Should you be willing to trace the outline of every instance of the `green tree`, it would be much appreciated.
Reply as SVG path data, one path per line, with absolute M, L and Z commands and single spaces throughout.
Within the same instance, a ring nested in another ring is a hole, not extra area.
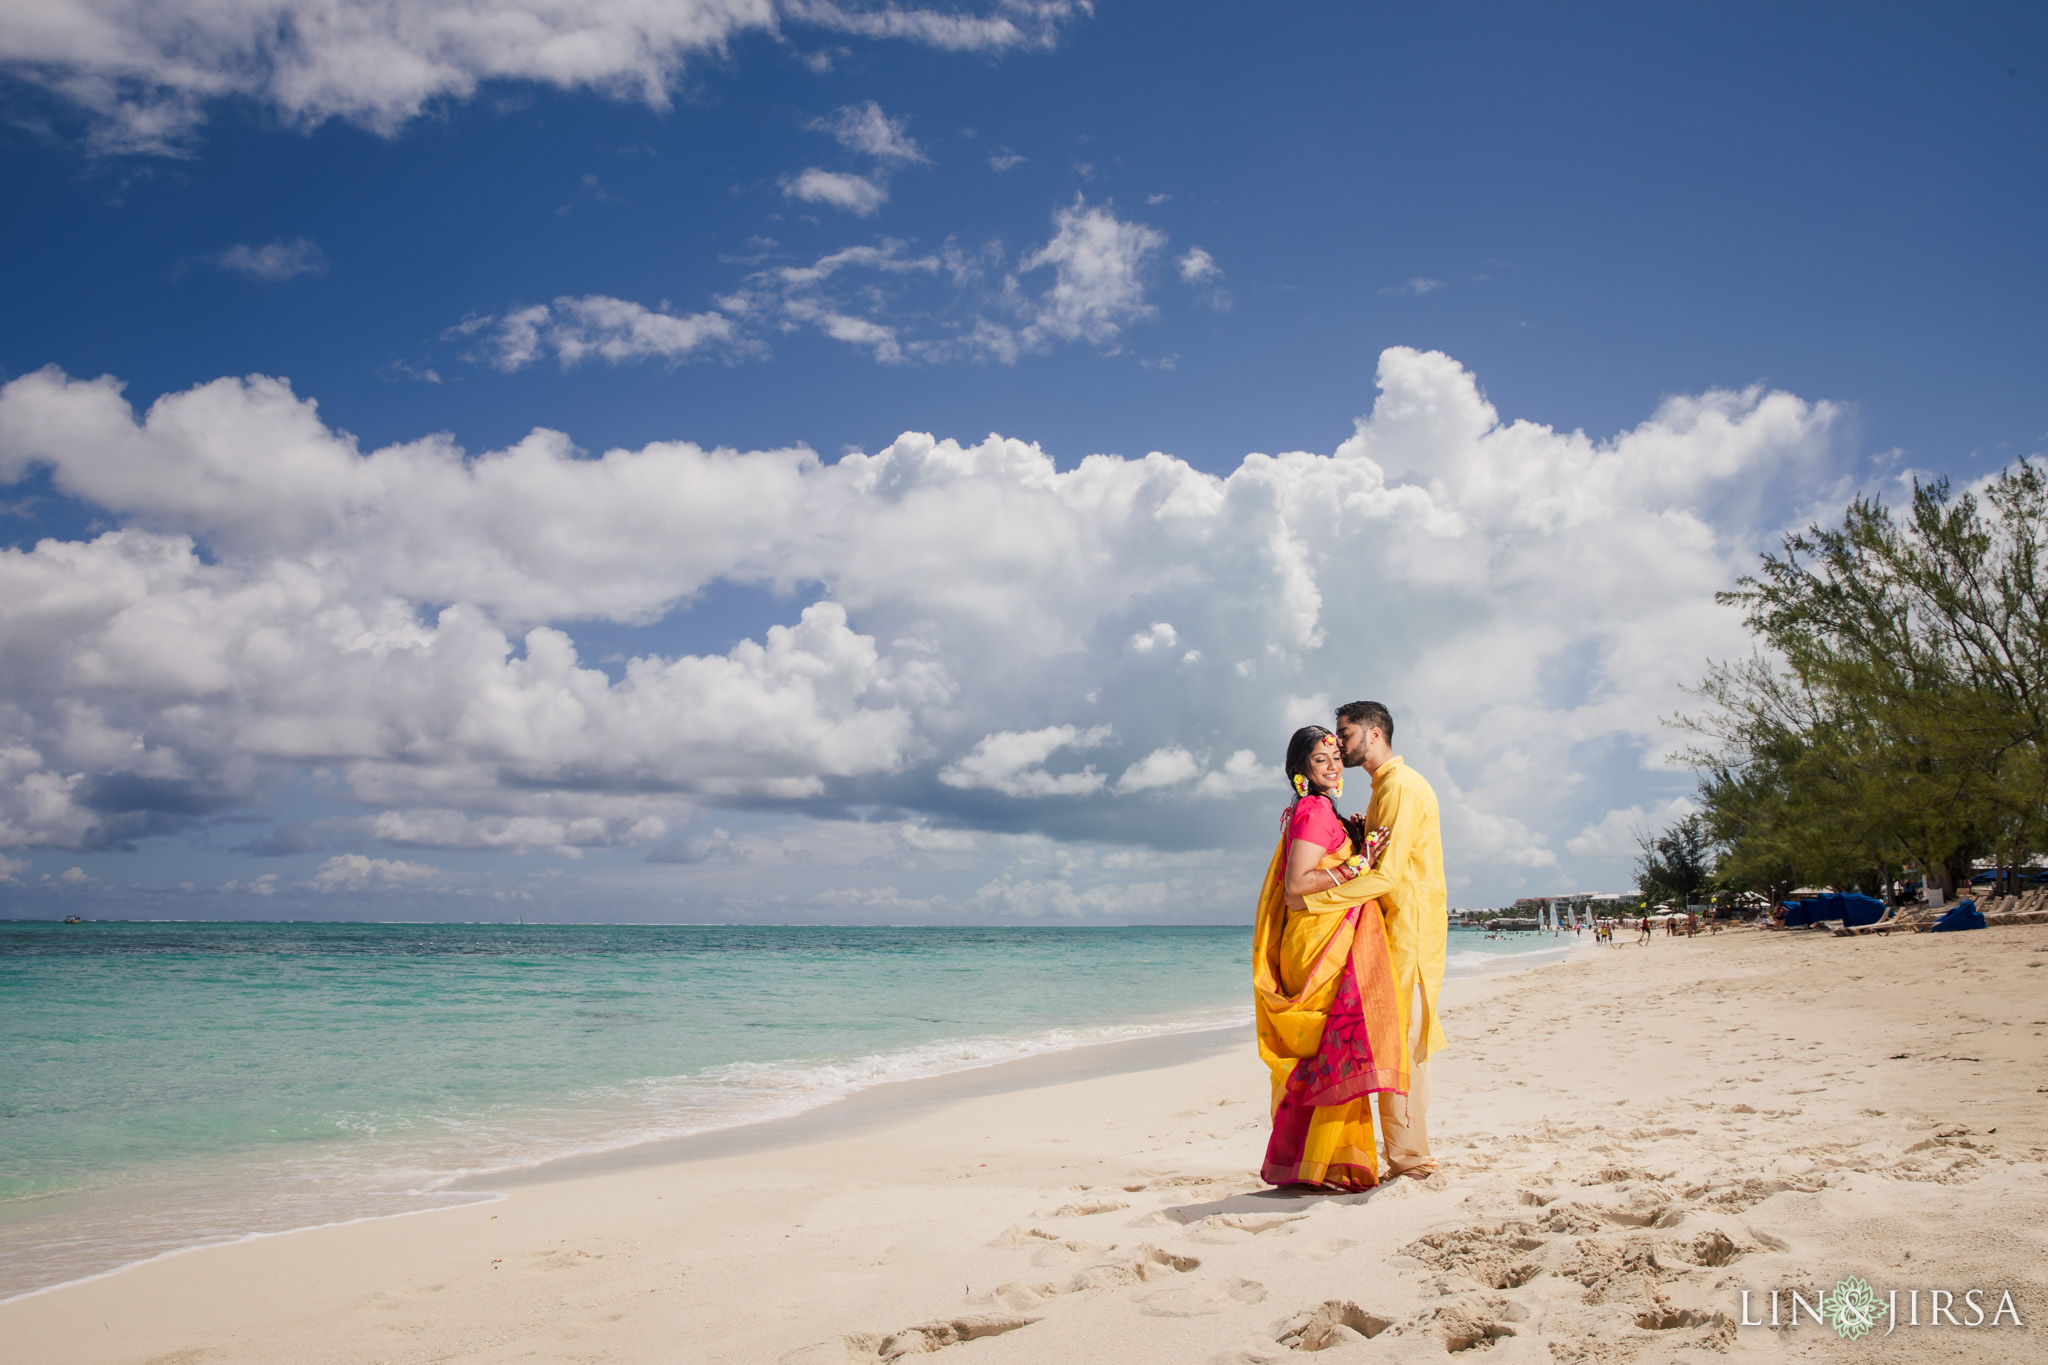
M 1692 754 L 1702 770 L 1703 819 L 1726 874 L 1774 885 L 1782 878 L 1847 883 L 1891 861 L 1916 860 L 1950 890 L 1975 858 L 1992 851 L 2010 865 L 2048 846 L 2048 567 L 2048 474 L 2024 462 L 1999 474 L 1977 494 L 1955 494 L 1946 480 L 1918 483 L 1900 520 L 1875 497 L 1855 500 L 1838 528 L 1813 527 L 1791 537 L 1721 601 L 1739 606 L 1764 651 L 1741 664 L 1715 664 L 1695 692 L 1707 709 L 1677 722 L 1709 743 Z
M 1680 908 L 1695 901 L 1697 894 L 1711 883 L 1714 873 L 1713 857 L 1706 823 L 1698 814 L 1685 817 L 1661 834 L 1643 833 L 1639 838 L 1640 853 L 1636 864 L 1638 892 L 1647 906 L 1665 900 L 1675 900 Z

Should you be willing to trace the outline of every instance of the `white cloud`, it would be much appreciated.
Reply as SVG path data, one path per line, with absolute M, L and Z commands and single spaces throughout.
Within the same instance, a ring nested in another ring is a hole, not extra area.
M 1062 342 L 1090 343 L 1113 354 L 1125 328 L 1156 313 L 1145 299 L 1147 265 L 1166 243 L 1163 233 L 1079 202 L 1054 213 L 1054 235 L 1008 269 L 1009 257 L 1000 241 L 969 250 L 950 238 L 937 250 L 912 256 L 906 242 L 891 238 L 828 252 L 806 265 L 776 265 L 754 271 L 704 313 L 680 314 L 602 295 L 584 296 L 468 319 L 447 334 L 478 343 L 470 358 L 512 372 L 553 353 L 565 368 L 595 356 L 616 364 L 653 357 L 676 361 L 712 352 L 724 358 L 766 355 L 770 335 L 807 329 L 866 352 L 882 364 L 988 361 L 1007 363 Z M 784 183 L 784 193 L 869 215 L 887 198 L 886 187 L 876 178 L 812 168 Z M 1052 279 L 1036 291 L 1025 280 L 1049 268 Z M 1228 308 L 1229 294 L 1211 287 L 1210 306 Z M 756 265 L 763 254 L 735 259 Z
M 889 197 L 886 186 L 877 179 L 848 172 L 837 172 L 811 167 L 782 182 L 782 192 L 788 198 L 838 208 L 862 217 L 873 215 Z
M 69 99 L 94 116 L 96 145 L 111 152 L 176 153 L 188 145 L 215 101 L 249 99 L 301 128 L 339 117 L 391 136 L 436 99 L 466 99 L 486 80 L 527 81 L 563 89 L 588 89 L 662 109 L 689 61 L 721 56 L 743 34 L 800 26 L 969 53 L 1048 48 L 1066 23 L 1091 12 L 1086 0 L 997 0 L 938 10 L 884 4 L 848 6 L 828 0 L 669 0 L 653 5 L 617 0 L 562 5 L 554 0 L 416 0 L 394 5 L 352 0 L 42 0 L 0 8 L 0 65 Z
M 21 885 L 20 875 L 30 870 L 32 863 L 26 859 L 14 859 L 0 854 L 0 884 Z
M 58 880 L 69 885 L 80 886 L 97 880 L 85 872 L 79 866 L 71 866 L 58 876 Z
M 1286 795 L 1287 780 L 1280 763 L 1261 764 L 1253 750 L 1241 749 L 1231 754 L 1221 766 L 1203 775 L 1192 793 L 1200 799 L 1221 800 L 1262 792 Z
M 844 106 L 827 119 L 814 120 L 809 126 L 814 130 L 828 133 L 848 149 L 886 163 L 925 163 L 930 159 L 907 132 L 907 120 L 888 116 L 874 100 L 868 100 L 859 104 Z
M 1155 622 L 1148 628 L 1133 634 L 1128 641 L 1128 647 L 1137 653 L 1148 654 L 1156 650 L 1170 650 L 1177 647 L 1180 641 L 1178 633 L 1169 622 Z
M 718 300 L 727 313 L 756 326 L 783 329 L 812 328 L 833 339 L 866 350 L 881 363 L 900 363 L 907 358 L 896 327 L 862 314 L 876 309 L 887 285 L 899 285 L 905 279 L 938 276 L 945 264 L 938 255 L 908 257 L 903 242 L 886 239 L 878 246 L 851 247 L 825 255 L 808 266 L 779 266 L 750 275 L 737 292 Z M 868 276 L 858 286 L 844 287 L 839 280 L 844 275 Z
M 986 158 L 988 165 L 999 174 L 1004 173 L 1026 162 L 1028 158 L 1004 148 Z
M 1433 292 L 1443 287 L 1443 281 L 1427 277 L 1415 276 L 1397 286 L 1382 287 L 1379 292 L 1384 295 L 1403 295 L 1422 296 Z
M 665 820 L 642 813 L 591 813 L 566 816 L 539 814 L 471 818 L 458 809 L 388 809 L 361 823 L 362 832 L 391 845 L 452 850 L 508 851 L 519 855 L 544 849 L 566 858 L 579 859 L 585 849 L 643 845 L 659 839 L 668 831 Z M 592 802 L 580 803 L 587 811 Z
M 998 0 L 989 14 L 900 7 L 889 5 L 848 7 L 829 0 L 783 0 L 778 9 L 791 20 L 864 37 L 903 39 L 950 51 L 999 51 L 1016 48 L 1046 50 L 1055 45 L 1063 24 L 1093 13 L 1092 0 Z
M 373 888 L 400 888 L 433 880 L 444 875 L 443 869 L 414 862 L 369 857 L 353 853 L 331 857 L 324 862 L 308 883 L 313 889 L 324 892 L 343 891 L 360 891 Z
M 1110 346 L 1130 324 L 1151 317 L 1155 311 L 1145 300 L 1144 272 L 1152 258 L 1167 245 L 1166 235 L 1148 226 L 1118 219 L 1110 209 L 1078 201 L 1054 214 L 1054 237 L 1019 263 L 1020 276 L 1050 266 L 1055 277 L 1053 285 L 1027 309 L 1030 317 L 1021 337 L 1027 350 L 1053 340 L 1085 340 L 1099 346 Z
M 1155 750 L 1125 770 L 1116 783 L 1115 790 L 1122 794 L 1181 785 L 1192 781 L 1201 774 L 1201 765 L 1187 749 L 1177 744 Z
M 259 247 L 236 244 L 208 258 L 217 268 L 263 282 L 280 282 L 305 274 L 324 275 L 328 268 L 327 257 L 314 242 L 302 237 L 289 242 L 276 240 Z
M 1195 288 L 1201 301 L 1218 312 L 1228 311 L 1233 302 L 1233 296 L 1219 284 L 1224 274 L 1206 250 L 1197 245 L 1180 257 L 1177 262 L 1183 283 Z
M 1101 790 L 1107 779 L 1089 766 L 1075 772 L 1053 775 L 1042 766 L 1054 754 L 1064 749 L 1087 749 L 1101 745 L 1111 738 L 1110 726 L 1099 726 L 1083 731 L 1069 724 L 1027 732 L 1003 731 L 983 737 L 967 755 L 938 773 L 940 783 L 962 790 L 987 789 L 1012 797 L 1033 798 L 1086 795 Z
M 1639 835 L 1657 834 L 1698 809 L 1694 802 L 1684 797 L 1674 797 L 1647 810 L 1641 804 L 1607 811 L 1603 817 L 1566 841 L 1566 850 L 1579 857 L 1606 862 L 1632 863 L 1640 854 Z
M 455 329 L 457 335 L 480 337 L 486 362 L 507 373 L 521 369 L 551 353 L 565 370 L 595 358 L 614 365 L 649 359 L 682 360 L 734 341 L 736 332 L 730 320 L 715 311 L 682 315 L 603 295 L 567 297 L 494 316 L 470 319 Z
M 969 446 L 908 432 L 880 450 L 825 462 L 806 449 L 740 452 L 669 442 L 587 456 L 552 431 L 474 455 L 437 436 L 364 453 L 279 380 L 219 380 L 132 411 L 115 383 L 40 371 L 0 387 L 0 482 L 37 469 L 118 529 L 0 555 L 0 848 L 96 848 L 150 838 L 314 775 L 364 812 L 351 831 L 388 846 L 488 851 L 689 848 L 719 811 L 888 810 L 926 831 L 982 821 L 1019 839 L 970 855 L 870 829 L 859 848 L 913 901 L 933 893 L 901 869 L 927 858 L 983 883 L 1056 888 L 1179 883 L 1171 861 L 1076 872 L 1077 836 L 1126 849 L 1263 843 L 1285 789 L 1275 770 L 1290 730 L 1361 694 L 1394 707 L 1398 748 L 1438 786 L 1453 872 L 1496 894 L 1610 849 L 1593 831 L 1668 795 L 1668 773 L 1616 776 L 1616 752 L 1650 760 L 1701 659 L 1742 649 L 1739 619 L 1711 601 L 1775 538 L 1788 484 L 1808 488 L 1831 454 L 1832 407 L 1761 389 L 1678 397 L 1610 440 L 1499 418 L 1470 375 L 1444 355 L 1392 348 L 1380 358 L 1378 399 L 1332 453 L 1254 454 L 1219 476 L 1167 456 L 1062 458 L 999 436 Z M 718 582 L 808 594 L 800 616 L 719 654 L 679 653 L 660 623 Z M 610 672 L 583 661 L 571 631 L 594 619 L 647 630 Z M 831 847 L 859 821 L 804 825 L 791 841 Z M 1122 762 L 1085 762 L 1114 735 Z

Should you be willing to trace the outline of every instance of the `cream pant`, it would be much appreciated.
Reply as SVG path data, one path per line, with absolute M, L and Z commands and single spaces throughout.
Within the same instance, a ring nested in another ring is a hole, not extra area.
M 1429 1068 L 1427 1060 L 1413 1063 L 1408 1095 L 1381 1092 L 1377 1097 L 1387 1177 L 1397 1176 L 1415 1169 L 1436 1170 L 1437 1164 L 1430 1151 L 1427 1127 L 1427 1113 L 1429 1098 Z M 1424 1023 L 1421 991 L 1418 984 L 1411 1007 L 1411 1048 L 1419 1048 Z

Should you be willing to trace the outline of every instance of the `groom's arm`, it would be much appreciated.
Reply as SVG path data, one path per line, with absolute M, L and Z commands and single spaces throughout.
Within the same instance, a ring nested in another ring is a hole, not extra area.
M 1385 895 L 1400 883 L 1416 838 L 1419 810 L 1416 804 L 1408 800 L 1397 784 L 1380 796 L 1378 813 L 1390 829 L 1389 839 L 1375 867 L 1369 868 L 1340 886 L 1309 895 L 1304 899 L 1310 910 L 1336 910 L 1359 904 Z

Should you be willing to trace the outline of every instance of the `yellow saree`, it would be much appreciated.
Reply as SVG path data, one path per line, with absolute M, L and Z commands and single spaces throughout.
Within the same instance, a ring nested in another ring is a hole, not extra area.
M 1288 911 L 1284 888 L 1290 839 L 1285 827 L 1264 881 L 1255 922 L 1253 963 L 1258 1047 L 1272 1074 L 1273 1132 L 1261 1174 L 1270 1184 L 1313 1184 L 1349 1189 L 1367 1189 L 1378 1183 L 1378 1160 L 1371 1108 L 1376 1091 L 1407 1092 L 1411 1064 L 1407 1038 L 1400 1026 L 1384 930 L 1377 902 L 1326 911 Z M 1348 841 L 1321 861 L 1326 868 L 1343 862 L 1353 851 Z

